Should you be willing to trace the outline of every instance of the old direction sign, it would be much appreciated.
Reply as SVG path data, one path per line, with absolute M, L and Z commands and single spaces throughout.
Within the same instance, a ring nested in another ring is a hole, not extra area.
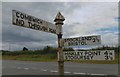
M 63 45 L 64 46 L 71 46 L 84 45 L 94 45 L 101 44 L 101 39 L 100 35 L 95 35 L 91 36 L 86 36 L 82 37 L 70 38 L 66 38 L 62 39 Z
M 29 15 L 15 10 L 13 10 L 12 13 L 13 16 L 12 21 L 13 24 L 19 26 L 33 29 L 42 31 L 51 33 L 56 34 L 56 26 L 53 24 L 49 22 L 45 21 L 41 19 L 39 19 L 35 17 Z
M 114 60 L 115 58 L 115 54 L 114 50 L 96 50 L 92 51 L 70 51 L 64 52 L 64 60 Z

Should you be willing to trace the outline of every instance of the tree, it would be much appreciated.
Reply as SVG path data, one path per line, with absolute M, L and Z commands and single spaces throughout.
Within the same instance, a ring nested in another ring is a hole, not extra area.
M 43 52 L 46 53 L 56 53 L 57 49 L 53 47 L 49 46 L 47 46 L 43 48 Z
M 25 47 L 23 47 L 23 51 L 27 51 L 29 50 Z

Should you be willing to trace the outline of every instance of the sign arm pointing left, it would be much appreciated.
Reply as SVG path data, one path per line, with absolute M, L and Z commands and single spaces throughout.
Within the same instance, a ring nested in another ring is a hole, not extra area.
M 47 32 L 51 33 L 56 34 L 56 26 L 53 24 L 49 22 L 45 21 L 41 19 L 39 19 L 35 17 L 29 15 L 15 10 L 12 10 L 12 24 L 15 25 L 28 28 L 41 31 Z

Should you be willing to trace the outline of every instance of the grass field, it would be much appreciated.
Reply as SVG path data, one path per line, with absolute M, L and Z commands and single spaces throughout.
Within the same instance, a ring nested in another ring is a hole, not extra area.
M 17 60 L 30 61 L 55 61 L 56 59 L 57 58 L 53 55 L 51 54 L 48 54 L 44 55 L 24 55 L 10 56 L 6 55 L 2 56 L 2 59 L 5 60 Z

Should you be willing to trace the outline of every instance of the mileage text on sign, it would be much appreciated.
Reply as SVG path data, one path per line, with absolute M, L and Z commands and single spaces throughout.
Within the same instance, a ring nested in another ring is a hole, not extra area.
M 72 46 L 85 45 L 94 45 L 101 44 L 101 36 L 99 35 L 95 35 L 91 36 L 86 36 L 82 37 L 70 38 L 66 38 L 62 39 L 63 43 L 63 46 Z
M 98 50 L 94 51 L 71 51 L 63 52 L 64 54 L 64 60 L 114 60 L 115 58 L 114 50 Z

